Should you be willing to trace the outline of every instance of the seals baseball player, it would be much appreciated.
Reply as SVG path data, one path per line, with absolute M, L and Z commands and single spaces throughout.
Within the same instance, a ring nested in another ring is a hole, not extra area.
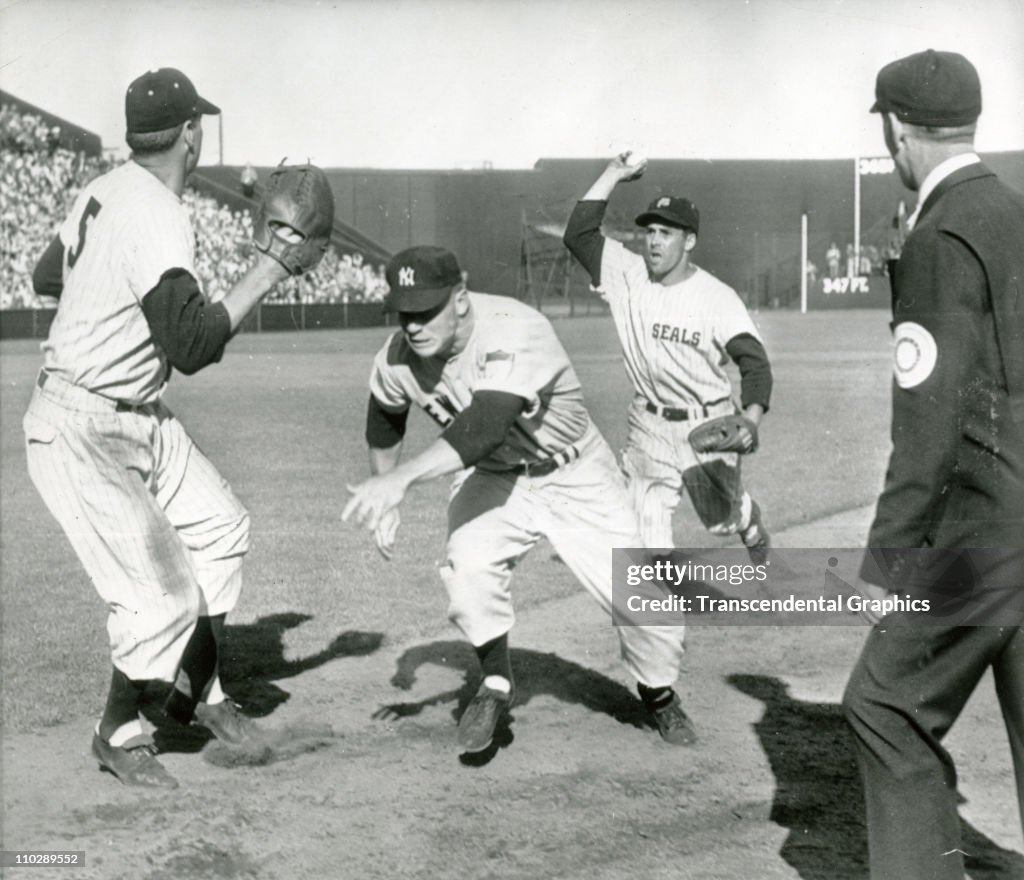
M 254 305 L 302 262 L 309 269 L 321 258 L 333 217 L 333 198 L 322 172 L 311 167 L 284 172 L 270 188 L 254 233 L 258 254 L 253 267 L 220 302 L 210 302 L 200 290 L 194 260 L 195 238 L 181 195 L 188 175 L 197 165 L 203 142 L 202 116 L 221 112 L 180 71 L 165 67 L 139 76 L 128 88 L 125 101 L 129 160 L 86 186 L 34 270 L 33 283 L 38 293 L 59 297 L 58 311 L 43 349 L 44 363 L 23 421 L 29 474 L 46 506 L 59 523 L 109 611 L 107 625 L 113 669 L 106 705 L 95 730 L 91 749 L 100 766 L 129 786 L 174 788 L 178 784 L 157 759 L 153 738 L 145 732 L 138 713 L 144 685 L 149 680 L 172 682 L 166 713 L 183 724 L 197 721 L 226 743 L 239 744 L 259 731 L 224 694 L 217 668 L 226 615 L 237 605 L 242 583 L 242 559 L 249 547 L 249 513 L 161 399 L 173 369 L 189 375 L 221 359 L 226 344 Z
M 587 271 L 594 286 L 609 304 L 634 392 L 628 415 L 628 437 L 622 460 L 632 502 L 640 519 L 644 543 L 649 549 L 673 547 L 672 518 L 684 488 L 704 526 L 715 535 L 739 534 L 755 563 L 764 562 L 770 541 L 759 506 L 742 486 L 739 457 L 757 450 L 759 425 L 769 405 L 773 377 L 762 339 L 737 293 L 692 262 L 701 220 L 696 205 L 684 198 L 662 195 L 635 219 L 644 232 L 644 255 L 634 254 L 617 241 L 603 236 L 600 229 L 611 193 L 619 183 L 641 177 L 647 162 L 626 152 L 612 158 L 601 175 L 573 209 L 563 241 Z M 726 367 L 730 359 L 740 367 L 742 413 L 738 413 Z
M 613 454 L 587 413 L 577 376 L 550 323 L 538 312 L 517 300 L 468 291 L 455 255 L 442 248 L 417 246 L 397 254 L 385 268 L 390 291 L 385 308 L 398 313 L 401 326 L 377 353 L 372 367 L 366 429 L 372 477 L 354 486 L 341 518 L 369 528 L 382 555 L 391 557 L 399 524 L 399 505 L 413 484 L 456 473 L 449 504 L 446 558 L 439 571 L 449 598 L 448 615 L 475 648 L 482 674 L 480 688 L 459 720 L 458 741 L 463 752 L 480 752 L 491 744 L 497 722 L 515 698 L 507 637 L 515 621 L 510 585 L 515 564 L 544 536 L 577 578 L 604 609 L 611 612 L 612 547 L 639 547 L 639 529 Z M 665 741 L 691 745 L 696 735 L 674 689 L 682 653 L 681 626 L 619 626 L 622 658 Z M 442 427 L 442 435 L 424 451 L 402 462 L 401 454 L 409 408 L 416 403 Z

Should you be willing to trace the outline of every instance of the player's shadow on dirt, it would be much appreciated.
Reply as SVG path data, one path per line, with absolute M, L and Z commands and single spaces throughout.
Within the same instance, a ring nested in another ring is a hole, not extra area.
M 254 718 L 265 718 L 290 698 L 290 694 L 276 683 L 316 668 L 334 659 L 365 656 L 377 650 L 384 640 L 381 633 L 352 630 L 340 633 L 328 646 L 313 654 L 293 659 L 285 659 L 284 633 L 312 619 L 312 615 L 295 612 L 284 612 L 263 617 L 250 624 L 227 625 L 220 663 L 221 680 L 229 697 L 240 705 L 244 714 Z M 163 751 L 199 751 L 212 736 L 196 725 L 184 728 L 167 718 L 161 710 L 170 685 L 151 685 L 147 690 L 147 702 L 142 711 L 157 728 L 156 738 Z
M 868 880 L 868 849 L 864 813 L 864 794 L 850 730 L 839 705 L 803 702 L 790 697 L 785 683 L 768 676 L 734 674 L 726 679 L 735 689 L 764 703 L 765 713 L 754 726 L 777 783 L 769 819 L 790 831 L 779 854 L 805 880 Z M 967 875 L 974 880 L 1009 880 L 1024 877 L 1024 856 L 1003 848 L 961 819 Z
M 494 742 L 485 752 L 460 757 L 463 765 L 478 766 L 488 763 L 499 750 L 508 746 L 514 737 L 509 722 L 514 720 L 514 710 L 538 696 L 549 695 L 563 702 L 578 704 L 593 712 L 604 713 L 622 724 L 644 729 L 651 728 L 653 724 L 637 695 L 624 686 L 595 671 L 559 657 L 555 654 L 513 647 L 510 654 L 515 684 L 515 699 L 511 713 L 506 713 L 495 732 Z M 417 701 L 391 703 L 382 707 L 373 714 L 376 719 L 398 719 L 417 715 L 427 707 L 454 702 L 453 718 L 458 719 L 476 692 L 480 682 L 479 664 L 473 648 L 466 641 L 444 640 L 411 647 L 398 658 L 396 671 L 389 683 L 403 690 L 411 689 L 421 666 L 430 664 L 459 671 L 465 678 L 460 686 Z

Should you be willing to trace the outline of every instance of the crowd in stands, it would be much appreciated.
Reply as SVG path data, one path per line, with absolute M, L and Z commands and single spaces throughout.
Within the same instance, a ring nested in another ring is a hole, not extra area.
M 0 107 L 0 309 L 50 307 L 56 303 L 36 298 L 31 285 L 32 270 L 84 185 L 113 166 L 109 161 L 58 147 L 59 132 L 36 116 L 5 106 Z M 240 279 L 255 258 L 251 241 L 253 220 L 248 211 L 232 211 L 215 200 L 187 188 L 183 200 L 191 213 L 197 240 L 196 267 L 201 287 L 213 300 L 221 297 Z M 382 267 L 369 264 L 358 254 L 339 255 L 332 245 L 315 271 L 279 284 L 266 302 L 305 303 L 377 302 L 388 292 Z
M 53 153 L 59 144 L 61 131 L 59 126 L 49 125 L 40 117 L 30 114 L 22 113 L 12 106 L 0 104 L 0 147 L 3 151 L 19 153 L 44 151 Z
M 0 110 L 0 298 L 0 307 L 5 309 L 43 306 L 35 297 L 31 284 L 31 275 L 35 262 L 42 253 L 81 186 L 109 167 L 103 160 L 64 150 L 56 146 L 59 133 L 36 116 L 20 113 L 5 105 Z

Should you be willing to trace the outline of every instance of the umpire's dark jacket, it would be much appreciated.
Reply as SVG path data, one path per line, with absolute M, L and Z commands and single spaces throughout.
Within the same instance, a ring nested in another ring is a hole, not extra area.
M 867 544 L 872 548 L 1024 548 L 1024 196 L 1009 188 L 981 163 L 959 169 L 941 181 L 922 207 L 917 224 L 907 239 L 893 279 L 893 331 L 897 345 L 892 420 L 893 451 Z M 862 575 L 868 581 L 897 587 L 907 556 L 897 553 L 867 554 Z

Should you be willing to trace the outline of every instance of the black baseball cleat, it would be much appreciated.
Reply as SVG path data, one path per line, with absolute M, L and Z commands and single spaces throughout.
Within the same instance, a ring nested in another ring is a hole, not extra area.
M 687 746 L 695 744 L 697 740 L 696 731 L 691 721 L 683 709 L 678 695 L 673 692 L 671 700 L 663 706 L 656 708 L 648 706 L 663 740 L 673 745 Z
M 157 751 L 152 739 L 146 735 L 135 736 L 120 747 L 113 746 L 98 735 L 94 734 L 91 749 L 99 764 L 100 769 L 111 773 L 124 784 L 130 786 L 174 789 L 178 788 L 178 783 L 156 758 Z
M 747 550 L 751 561 L 756 565 L 761 565 L 766 562 L 770 545 L 770 535 L 764 526 L 760 508 L 756 501 L 753 501 L 750 523 L 741 533 L 741 538 Z
M 220 703 L 214 704 L 200 703 L 196 706 L 194 716 L 195 723 L 207 728 L 220 740 L 231 745 L 238 745 L 249 739 L 258 738 L 263 732 L 259 725 L 241 713 L 238 706 L 229 698 Z
M 457 742 L 464 753 L 475 753 L 487 749 L 491 744 L 497 724 L 501 716 L 509 707 L 513 698 L 512 694 L 490 688 L 482 683 L 476 694 L 465 709 L 458 725 Z

